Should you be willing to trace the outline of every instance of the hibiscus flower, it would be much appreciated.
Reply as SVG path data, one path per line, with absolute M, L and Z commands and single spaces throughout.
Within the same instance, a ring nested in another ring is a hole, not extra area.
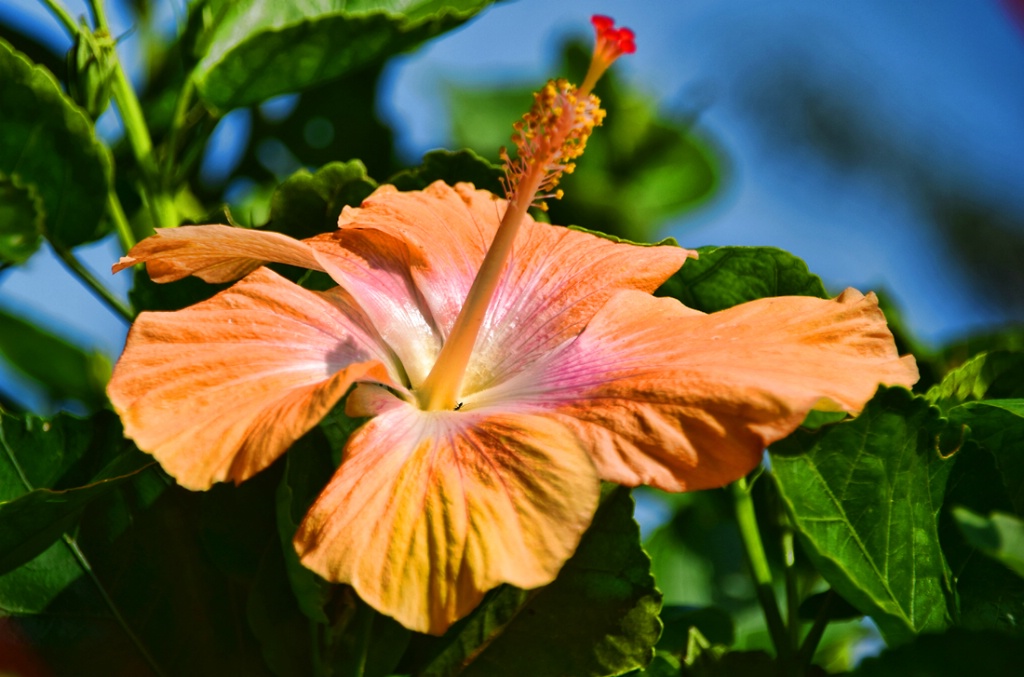
M 210 299 L 180 311 L 142 313 L 134 324 L 107 391 L 131 438 L 184 486 L 201 491 L 220 481 L 242 482 L 272 463 L 344 398 L 347 414 L 370 419 L 348 439 L 339 468 L 300 526 L 294 541 L 302 562 L 329 581 L 350 584 L 365 602 L 416 631 L 440 634 L 475 607 L 487 591 L 503 583 L 531 589 L 551 582 L 576 547 L 596 508 L 601 480 L 679 491 L 722 486 L 755 468 L 767 445 L 790 434 L 814 407 L 857 412 L 880 384 L 910 385 L 918 378 L 912 358 L 899 358 L 875 299 L 849 290 L 833 300 L 799 297 L 763 299 L 708 315 L 651 294 L 694 253 L 675 246 L 637 246 L 535 221 L 525 212 L 579 153 L 599 115 L 594 98 L 563 83 L 551 83 L 518 130 L 519 164 L 510 162 L 509 201 L 467 184 L 434 183 L 423 191 L 401 192 L 387 185 L 341 215 L 338 230 L 302 242 L 276 233 L 212 225 L 163 230 L 136 246 L 114 270 L 143 262 L 158 283 L 195 275 L 209 282 L 240 281 Z M 304 289 L 265 267 L 271 261 L 327 272 L 339 286 L 323 293 Z

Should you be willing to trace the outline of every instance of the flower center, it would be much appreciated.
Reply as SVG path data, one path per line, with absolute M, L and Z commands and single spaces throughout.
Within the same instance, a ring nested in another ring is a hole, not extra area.
M 610 18 L 595 16 L 592 20 L 597 32 L 597 44 L 584 85 L 579 89 L 564 80 L 551 81 L 535 95 L 533 107 L 514 127 L 513 141 L 517 148 L 517 157 L 514 161 L 503 148 L 501 154 L 505 164 L 505 184 L 508 206 L 452 329 L 427 377 L 416 391 L 419 404 L 424 410 L 456 410 L 461 408 L 459 398 L 473 349 L 520 227 L 531 205 L 546 209 L 544 198 L 561 198 L 562 192 L 557 186 L 563 174 L 572 172 L 575 167 L 573 160 L 582 154 L 588 138 L 594 127 L 601 124 L 604 114 L 599 101 L 591 92 L 595 83 L 619 55 L 635 51 L 632 32 L 624 28 L 616 30 Z

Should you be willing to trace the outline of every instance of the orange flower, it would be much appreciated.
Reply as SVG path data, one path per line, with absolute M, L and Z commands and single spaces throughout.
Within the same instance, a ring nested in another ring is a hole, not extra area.
M 145 262 L 153 279 L 164 283 L 192 274 L 211 282 L 240 281 L 206 301 L 179 311 L 140 314 L 107 390 L 128 434 L 186 488 L 206 489 L 219 480 L 241 482 L 269 465 L 345 396 L 348 414 L 372 418 L 349 438 L 340 467 L 299 528 L 294 542 L 304 564 L 329 580 L 351 584 L 365 602 L 414 630 L 441 634 L 501 582 L 532 589 L 552 581 L 592 520 L 602 479 L 675 491 L 720 486 L 742 476 L 758 463 L 765 446 L 791 432 L 815 406 L 857 412 L 880 384 L 910 385 L 918 378 L 912 358 L 900 359 L 874 298 L 849 291 L 832 301 L 801 297 L 764 299 L 708 316 L 651 293 L 694 253 L 674 246 L 642 247 L 535 222 L 525 210 L 580 151 L 594 122 L 595 99 L 555 82 L 521 126 L 520 162 L 510 168 L 510 201 L 465 184 L 435 183 L 423 191 L 402 193 L 383 186 L 358 208 L 345 208 L 337 231 L 303 241 L 272 233 L 213 225 L 164 230 L 136 246 L 114 269 Z M 339 285 L 328 292 L 309 292 L 262 266 L 274 261 L 326 271 Z

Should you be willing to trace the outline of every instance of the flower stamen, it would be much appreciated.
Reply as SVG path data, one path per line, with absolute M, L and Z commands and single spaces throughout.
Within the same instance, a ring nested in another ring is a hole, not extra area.
M 465 374 L 480 330 L 521 224 L 531 205 L 546 210 L 545 198 L 561 198 L 562 192 L 557 186 L 562 176 L 575 170 L 574 160 L 581 155 L 594 128 L 602 123 L 605 115 L 598 99 L 591 92 L 593 85 L 619 55 L 635 51 L 632 30 L 616 28 L 608 17 L 595 16 L 592 21 L 597 31 L 597 45 L 584 86 L 579 89 L 565 80 L 551 80 L 534 97 L 534 105 L 514 127 L 513 140 L 518 152 L 514 161 L 504 148 L 500 153 L 505 165 L 504 186 L 508 200 L 508 206 L 459 314 L 429 374 L 417 390 L 420 406 L 426 410 L 453 410 L 457 407 Z

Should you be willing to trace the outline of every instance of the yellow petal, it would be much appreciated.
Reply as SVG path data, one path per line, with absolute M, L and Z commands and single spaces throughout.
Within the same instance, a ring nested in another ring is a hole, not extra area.
M 158 283 L 170 282 L 194 275 L 210 283 L 228 282 L 241 278 L 266 263 L 283 263 L 322 271 L 306 243 L 279 233 L 219 225 L 204 225 L 162 229 L 158 229 L 156 234 L 140 242 L 113 266 L 114 273 L 140 263 L 145 263 L 150 277 Z
M 107 391 L 124 424 L 125 432 L 143 450 L 152 454 L 179 483 L 191 489 L 205 489 L 218 480 L 241 482 L 273 462 L 286 448 L 319 421 L 359 378 L 391 383 L 385 364 L 390 359 L 364 316 L 338 291 L 320 295 L 303 289 L 263 267 L 232 287 L 199 304 L 177 312 L 142 313 L 134 324 Z
M 387 409 L 354 434 L 346 446 L 343 464 L 300 526 L 294 542 L 304 564 L 328 580 L 351 584 L 362 599 L 379 611 L 416 631 L 440 634 L 478 605 L 485 592 L 504 582 L 529 589 L 550 583 L 575 549 L 596 508 L 600 485 L 591 461 L 571 432 L 544 417 L 499 412 L 423 412 L 403 403 Z

